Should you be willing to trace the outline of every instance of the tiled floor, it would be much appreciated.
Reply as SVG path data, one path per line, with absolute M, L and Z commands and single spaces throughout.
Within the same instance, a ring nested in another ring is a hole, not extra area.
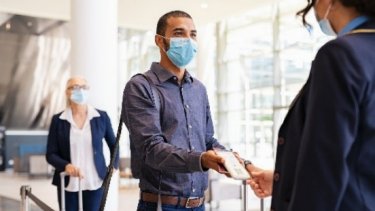
M 56 210 L 58 209 L 57 196 L 55 187 L 51 183 L 51 178 L 39 177 L 30 179 L 27 174 L 19 174 L 8 171 L 6 172 L 0 172 L 0 211 L 16 211 L 20 210 L 20 187 L 23 185 L 27 185 L 31 187 L 32 193 L 52 208 Z M 136 210 L 137 203 L 138 201 L 139 191 L 137 187 L 137 181 L 120 180 L 119 198 L 118 199 L 119 202 L 118 211 L 129 211 Z M 220 202 L 220 207 L 211 210 L 218 211 L 240 211 L 242 203 L 240 200 L 227 200 Z M 248 201 L 249 205 L 251 211 L 259 210 L 259 200 L 254 197 L 251 194 Z M 32 206 L 30 211 L 40 211 L 41 209 Z M 205 210 L 209 211 L 210 209 L 208 203 Z

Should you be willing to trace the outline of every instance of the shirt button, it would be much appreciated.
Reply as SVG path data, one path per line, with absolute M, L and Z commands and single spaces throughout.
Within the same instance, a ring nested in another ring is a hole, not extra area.
M 185 105 L 186 109 L 189 109 L 189 105 L 185 104 L 187 105 Z
M 185 90 L 183 89 L 185 88 L 181 87 L 181 91 Z
M 187 126 L 191 129 L 193 127 L 190 125 Z
M 195 150 L 195 147 L 193 145 L 192 150 Z
M 195 192 L 195 189 L 193 187 L 192 191 Z
M 279 173 L 275 172 L 274 175 L 274 180 L 275 182 L 279 181 L 279 176 L 280 178 Z
M 283 145 L 285 143 L 285 139 L 281 137 L 279 137 L 278 140 L 278 145 Z
M 173 80 L 177 81 L 177 76 L 176 78 L 174 75 Z

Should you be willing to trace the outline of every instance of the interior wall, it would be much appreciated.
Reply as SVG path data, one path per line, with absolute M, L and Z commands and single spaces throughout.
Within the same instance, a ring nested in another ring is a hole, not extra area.
M 0 125 L 4 125 L 9 129 L 44 129 L 48 128 L 50 120 L 53 114 L 61 110 L 65 107 L 65 98 L 64 93 L 66 81 L 70 74 L 69 60 L 70 44 L 67 24 L 59 22 L 48 22 L 34 18 L 17 16 L 17 21 L 9 21 L 2 24 L 0 28 L 0 69 Z M 30 29 L 26 28 L 30 25 Z

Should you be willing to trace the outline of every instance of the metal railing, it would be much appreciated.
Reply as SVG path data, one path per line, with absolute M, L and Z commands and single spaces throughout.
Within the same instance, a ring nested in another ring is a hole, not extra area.
M 29 211 L 30 209 L 30 203 L 29 199 L 30 199 L 38 206 L 44 211 L 53 211 L 53 209 L 46 204 L 37 197 L 36 196 L 32 194 L 30 186 L 24 185 L 26 186 L 21 186 L 20 192 L 21 198 L 21 211 Z M 62 172 L 61 174 L 60 172 L 61 186 L 61 211 L 65 211 L 66 210 L 65 205 L 65 176 L 67 176 L 66 172 Z M 246 211 L 249 209 L 248 204 L 248 186 L 244 180 L 243 183 L 243 210 Z M 83 211 L 82 200 L 81 180 L 79 180 L 79 190 L 78 194 L 79 200 L 79 211 Z M 260 211 L 264 211 L 264 201 L 262 198 L 260 201 Z
M 44 211 L 54 211 L 54 210 L 42 201 L 39 198 L 32 194 L 30 186 L 24 185 L 26 186 L 21 186 L 20 192 L 21 198 L 21 211 L 29 211 L 30 209 L 30 199 L 39 207 Z
M 54 211 L 54 209 L 53 209 L 33 194 L 32 194 L 30 186 L 24 185 L 26 186 L 21 186 L 20 192 L 21 198 L 21 211 L 29 211 L 30 209 L 30 199 L 40 208 L 44 211 Z M 67 176 L 68 175 L 64 172 L 60 172 L 61 186 L 61 211 L 65 211 L 66 210 L 65 205 L 65 176 Z M 82 194 L 81 183 L 81 179 L 79 179 L 79 190 L 78 194 L 79 200 L 79 211 L 83 211 Z

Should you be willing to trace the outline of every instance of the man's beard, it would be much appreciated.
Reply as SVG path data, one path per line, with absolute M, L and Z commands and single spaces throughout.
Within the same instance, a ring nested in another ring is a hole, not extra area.
M 165 47 L 164 51 L 167 52 L 169 49 L 169 44 L 166 40 L 166 38 L 163 38 L 163 43 Z

